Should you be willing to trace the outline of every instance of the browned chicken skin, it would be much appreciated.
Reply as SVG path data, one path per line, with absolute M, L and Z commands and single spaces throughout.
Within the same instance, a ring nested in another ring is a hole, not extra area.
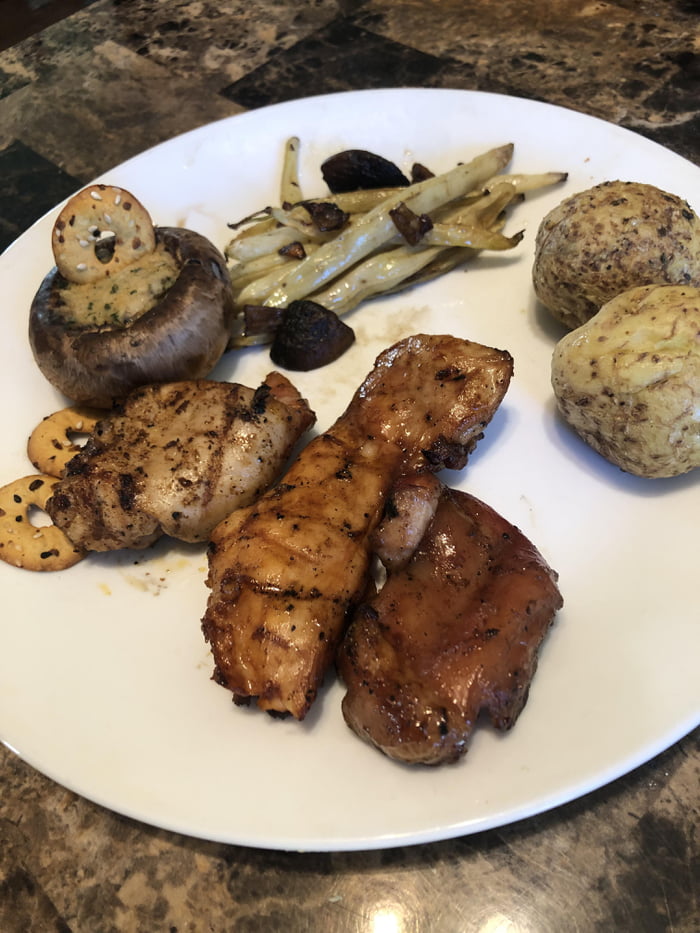
M 212 531 L 207 585 L 212 588 L 202 626 L 215 658 L 215 679 L 232 691 L 238 703 L 255 698 L 262 709 L 304 718 L 334 657 L 345 627 L 348 612 L 363 596 L 368 583 L 371 551 L 369 539 L 383 512 L 387 493 L 400 476 L 418 471 L 436 471 L 444 467 L 461 468 L 502 400 L 513 372 L 510 354 L 452 337 L 419 335 L 405 339 L 382 353 L 345 412 L 329 430 L 312 441 L 278 484 L 252 506 L 236 511 Z
M 338 653 L 338 670 L 347 687 L 342 713 L 351 729 L 390 757 L 403 762 L 431 764 L 454 761 L 465 753 L 479 714 L 486 711 L 496 729 L 510 729 L 525 704 L 541 644 L 562 602 L 556 575 L 522 533 L 486 505 L 468 494 L 443 487 L 432 522 L 410 560 L 395 572 L 389 571 L 385 585 L 374 597 L 358 609 Z
M 313 424 L 315 416 L 286 377 L 273 371 L 258 389 L 228 383 L 203 380 L 145 386 L 131 393 L 115 412 L 98 423 L 81 452 L 70 461 L 46 508 L 51 518 L 80 548 L 99 551 L 145 547 L 165 533 L 187 542 L 206 541 L 212 528 L 234 508 L 253 502 L 278 477 L 298 438 Z

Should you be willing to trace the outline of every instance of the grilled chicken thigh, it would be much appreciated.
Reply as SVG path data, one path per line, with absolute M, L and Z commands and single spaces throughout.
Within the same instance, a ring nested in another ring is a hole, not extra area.
M 204 380 L 151 385 L 133 391 L 111 415 L 98 423 L 81 452 L 72 458 L 45 509 L 53 520 L 80 548 L 97 551 L 146 547 L 164 533 L 188 542 L 206 541 L 212 528 L 234 509 L 252 502 L 277 478 L 299 437 L 313 424 L 315 416 L 293 386 L 281 373 L 271 372 L 259 388 Z
M 454 761 L 465 753 L 479 714 L 486 711 L 496 729 L 509 730 L 523 708 L 537 664 L 538 650 L 562 602 L 556 575 L 522 533 L 486 505 L 468 494 L 443 487 L 433 519 L 410 560 L 394 572 L 390 569 L 382 590 L 358 608 L 338 653 L 338 670 L 348 689 L 342 704 L 345 720 L 356 733 L 396 761 L 430 764 Z M 410 514 L 396 520 L 410 524 Z
M 233 692 L 236 703 L 256 698 L 260 708 L 304 719 L 328 668 L 333 663 L 349 610 L 362 598 L 369 581 L 371 535 L 383 513 L 387 494 L 399 477 L 409 473 L 462 467 L 503 398 L 513 370 L 510 354 L 453 337 L 417 335 L 401 341 L 381 354 L 344 414 L 327 431 L 311 441 L 278 484 L 253 505 L 233 513 L 212 531 L 207 584 L 211 589 L 202 629 L 213 650 L 216 680 Z

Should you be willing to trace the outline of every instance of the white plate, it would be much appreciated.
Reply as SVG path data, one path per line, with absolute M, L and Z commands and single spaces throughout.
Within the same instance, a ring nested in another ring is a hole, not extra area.
M 646 761 L 691 730 L 699 721 L 697 585 L 698 475 L 650 482 L 626 476 L 586 448 L 555 417 L 549 385 L 550 351 L 559 332 L 536 307 L 529 278 L 537 222 L 566 195 L 610 178 L 651 182 L 682 195 L 700 208 L 700 169 L 645 139 L 600 121 L 540 103 L 479 93 L 435 90 L 386 90 L 303 99 L 224 120 L 165 143 L 109 172 L 103 180 L 125 185 L 147 204 L 157 223 L 195 226 L 222 247 L 228 238 L 226 223 L 276 199 L 283 141 L 292 133 L 302 137 L 303 184 L 310 195 L 324 191 L 318 168 L 323 157 L 348 145 L 375 150 L 407 167 L 416 159 L 439 171 L 508 140 L 516 143 L 516 171 L 567 170 L 569 182 L 516 208 L 508 229 L 526 229 L 526 239 L 513 254 L 480 258 L 466 271 L 361 309 L 349 318 L 358 338 L 352 350 L 325 370 L 292 376 L 327 427 L 342 410 L 381 349 L 411 332 L 448 332 L 507 349 L 515 356 L 516 374 L 501 409 L 465 471 L 446 478 L 478 495 L 523 529 L 558 571 L 566 604 L 544 647 L 528 704 L 513 731 L 505 737 L 480 728 L 467 755 L 458 765 L 432 769 L 398 766 L 356 738 L 342 722 L 339 684 L 331 682 L 304 723 L 273 720 L 256 710 L 241 710 L 211 680 L 212 662 L 199 627 L 206 599 L 203 549 L 161 543 L 153 552 L 91 558 L 65 573 L 36 575 L 0 563 L 0 733 L 3 741 L 39 770 L 87 798 L 147 823 L 203 838 L 280 849 L 335 850 L 380 847 L 442 839 L 494 827 L 546 810 L 594 789 Z M 23 449 L 26 436 L 41 417 L 64 404 L 33 364 L 26 336 L 28 309 L 33 293 L 52 263 L 48 239 L 53 211 L 16 242 L 0 260 L 4 329 L 0 350 L 3 449 L 0 458 L 0 484 L 32 471 Z M 266 350 L 230 354 L 215 375 L 254 385 L 272 368 Z

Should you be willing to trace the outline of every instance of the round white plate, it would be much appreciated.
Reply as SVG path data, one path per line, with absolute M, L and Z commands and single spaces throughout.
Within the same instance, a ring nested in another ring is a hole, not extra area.
M 512 212 L 506 229 L 527 234 L 512 254 L 483 255 L 467 269 L 401 295 L 366 305 L 348 317 L 358 339 L 346 356 L 320 371 L 291 375 L 318 414 L 318 429 L 330 426 L 382 349 L 411 332 L 451 333 L 511 351 L 516 374 L 504 402 L 465 471 L 442 477 L 487 501 L 529 536 L 560 575 L 565 604 L 544 646 L 528 703 L 511 734 L 500 735 L 483 725 L 461 763 L 436 769 L 397 765 L 357 739 L 344 724 L 340 709 L 342 690 L 332 678 L 304 723 L 274 720 L 255 709 L 241 709 L 210 679 L 213 663 L 199 627 L 207 596 L 205 550 L 163 541 L 150 552 L 91 557 L 66 573 L 34 574 L 0 563 L 0 737 L 35 768 L 87 798 L 147 823 L 207 839 L 278 849 L 337 850 L 390 846 L 442 839 L 498 826 L 559 805 L 618 777 L 675 742 L 699 722 L 697 571 L 698 474 L 652 482 L 626 476 L 583 445 L 556 418 L 549 383 L 550 354 L 560 331 L 535 304 L 530 278 L 535 233 L 541 217 L 565 196 L 606 179 L 643 180 L 678 193 L 700 209 L 700 169 L 629 131 L 563 109 L 518 99 L 471 92 L 409 89 L 359 92 L 299 100 L 227 119 L 162 144 L 106 174 L 102 180 L 124 185 L 145 202 L 157 223 L 193 226 L 223 247 L 230 235 L 225 224 L 276 200 L 283 143 L 290 134 L 301 136 L 304 193 L 324 192 L 319 166 L 324 157 L 344 147 L 371 148 L 407 168 L 417 160 L 440 172 L 497 144 L 515 142 L 514 171 L 566 170 L 568 183 L 532 197 Z M 0 344 L 0 395 L 3 399 L 0 484 L 33 471 L 24 453 L 26 436 L 42 417 L 65 404 L 34 366 L 26 335 L 29 301 L 52 262 L 49 241 L 52 211 L 0 257 L 4 336 Z M 264 348 L 229 354 L 214 375 L 254 385 L 273 367 Z

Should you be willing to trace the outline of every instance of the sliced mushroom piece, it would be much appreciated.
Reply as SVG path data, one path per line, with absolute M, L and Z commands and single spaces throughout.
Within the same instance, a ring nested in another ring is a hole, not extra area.
M 321 166 L 322 175 L 331 192 L 338 193 L 360 189 L 374 189 L 390 187 L 400 187 L 409 185 L 409 180 L 394 163 L 379 155 L 362 149 L 348 149 L 335 154 L 324 161 Z
M 333 312 L 312 300 L 295 300 L 286 308 L 276 330 L 270 353 L 273 363 L 291 370 L 307 371 L 322 367 L 338 358 L 351 346 L 355 339 L 354 331 Z

